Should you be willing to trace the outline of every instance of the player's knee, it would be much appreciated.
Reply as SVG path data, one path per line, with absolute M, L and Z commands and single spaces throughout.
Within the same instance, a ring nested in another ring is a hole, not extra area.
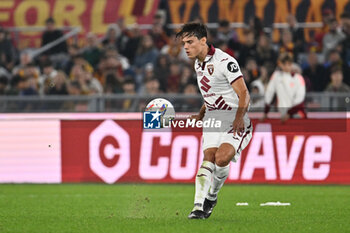
M 216 150 L 212 150 L 208 149 L 204 151 L 204 156 L 203 160 L 205 161 L 209 161 L 213 163 L 215 162 L 215 154 Z
M 227 166 L 231 160 L 233 156 L 230 154 L 229 153 L 217 152 L 215 155 L 215 161 L 216 165 L 220 166 L 221 167 Z

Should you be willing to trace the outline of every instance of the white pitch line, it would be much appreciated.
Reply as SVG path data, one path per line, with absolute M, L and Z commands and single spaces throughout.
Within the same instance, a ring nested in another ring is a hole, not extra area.
M 276 202 L 271 202 L 261 203 L 260 206 L 289 206 L 292 204 L 290 203 L 282 203 L 278 201 Z

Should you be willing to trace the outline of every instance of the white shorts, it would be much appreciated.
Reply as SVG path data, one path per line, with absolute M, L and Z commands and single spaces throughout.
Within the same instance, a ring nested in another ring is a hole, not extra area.
M 236 153 L 235 154 L 232 160 L 233 162 L 237 162 L 240 156 L 241 152 L 249 143 L 252 137 L 252 135 L 253 127 L 251 122 L 248 118 L 248 122 L 246 121 L 245 120 L 245 125 L 246 125 L 244 133 L 240 136 L 236 133 L 235 137 L 232 132 L 232 128 L 231 123 L 226 127 L 222 130 L 219 131 L 221 132 L 207 132 L 203 131 L 203 139 L 202 137 L 203 142 L 202 146 L 204 151 L 209 148 L 219 148 L 221 144 L 226 143 L 227 143 L 231 144 L 234 148 Z

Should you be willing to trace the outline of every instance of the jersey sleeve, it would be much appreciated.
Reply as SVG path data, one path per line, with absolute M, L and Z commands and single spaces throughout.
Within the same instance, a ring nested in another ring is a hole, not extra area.
M 230 84 L 231 84 L 239 78 L 244 76 L 243 75 L 239 66 L 238 62 L 232 57 L 231 57 L 227 59 L 222 59 L 225 61 L 221 61 L 221 67 L 223 74 L 226 78 Z
M 300 104 L 300 103 L 304 102 L 305 97 L 306 93 L 306 88 L 304 79 L 300 74 L 296 74 L 297 76 L 296 78 L 298 79 L 297 86 L 297 90 L 293 99 L 293 106 L 296 105 Z

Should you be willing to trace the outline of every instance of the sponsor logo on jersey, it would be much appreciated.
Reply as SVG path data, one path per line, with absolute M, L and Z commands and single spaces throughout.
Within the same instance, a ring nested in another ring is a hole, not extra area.
M 206 94 L 202 96 L 205 98 L 211 97 L 217 95 L 214 93 L 209 93 L 211 94 Z
M 239 71 L 239 69 L 238 65 L 233 62 L 229 62 L 227 65 L 227 68 L 229 71 L 234 73 Z
M 214 71 L 214 67 L 213 64 L 208 64 L 207 67 L 209 74 L 212 75 Z

